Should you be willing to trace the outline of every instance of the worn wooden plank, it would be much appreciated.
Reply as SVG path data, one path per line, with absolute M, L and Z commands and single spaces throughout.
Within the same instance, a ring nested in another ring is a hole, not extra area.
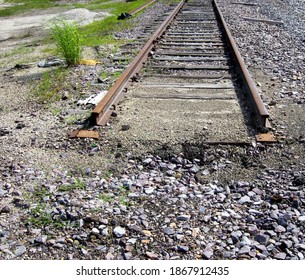
M 277 140 L 274 134 L 272 132 L 270 133 L 263 133 L 256 135 L 256 140 L 257 142 L 261 142 L 276 143 L 277 141 Z
M 161 78 L 180 79 L 214 79 L 218 80 L 225 79 L 230 79 L 232 78 L 231 75 L 223 75 L 219 74 L 211 75 L 213 74 L 207 75 L 183 75 L 185 76 L 179 75 L 155 74 L 144 74 L 143 77 L 154 77 Z
M 284 22 L 280 21 L 268 20 L 264 19 L 252 18 L 248 17 L 244 17 L 243 19 L 248 21 L 255 22 L 265 22 L 263 23 L 278 25 L 276 24 L 280 25 L 284 25 Z
M 186 99 L 191 100 L 189 99 L 206 100 L 229 100 L 236 99 L 236 96 L 233 94 L 224 94 L 222 93 L 214 94 L 194 92 L 189 92 L 185 93 L 181 92 L 168 92 L 165 94 L 161 92 L 148 93 L 146 92 L 137 92 L 132 94 L 132 97 L 137 98 L 144 98 L 165 99 Z
M 218 83 L 214 84 L 210 83 L 194 84 L 195 83 L 191 84 L 171 83 L 168 83 L 164 84 L 160 83 L 145 83 L 145 82 L 140 84 L 146 88 L 182 88 L 186 89 L 190 88 L 195 89 L 234 89 L 234 85 L 231 83 Z
M 117 62 L 118 61 L 127 61 L 133 59 L 130 57 L 113 57 L 112 60 L 113 61 Z
M 219 36 L 221 33 L 219 31 L 215 30 L 215 32 L 198 32 L 192 33 L 192 36 Z M 166 36 L 180 36 L 184 35 L 189 36 L 189 32 L 182 31 L 178 32 L 168 31 L 166 34 Z
M 258 4 L 257 3 L 253 3 L 239 2 L 231 2 L 231 4 L 239 5 L 252 6 L 257 6 Z
M 207 18 L 207 20 L 198 20 L 198 21 L 190 19 L 191 20 L 184 19 L 186 20 L 181 19 L 179 20 L 175 20 L 175 22 L 180 28 L 181 24 L 183 26 L 192 24 L 193 25 L 200 25 L 200 26 L 204 25 L 208 26 L 215 25 L 216 21 L 215 17 L 212 19 Z
M 223 50 L 218 50 L 220 51 L 210 52 L 197 52 L 199 51 L 191 52 L 180 52 L 166 51 L 158 52 L 155 54 L 162 56 L 160 55 L 169 56 L 219 56 L 225 53 L 224 52 Z
M 84 130 L 76 130 L 72 132 L 69 136 L 71 138 L 91 138 L 98 139 L 99 137 L 100 136 L 98 131 Z
M 223 48 L 219 47 L 220 48 L 205 46 L 200 45 L 196 46 L 182 46 L 184 47 L 177 45 L 162 45 L 159 50 L 166 49 L 184 51 L 202 51 L 204 50 L 208 52 L 211 51 L 220 50 L 218 51 L 223 51 Z
M 191 61 L 189 62 L 196 61 L 227 61 L 227 58 L 221 57 L 183 57 L 175 56 L 177 57 L 159 56 L 154 56 L 153 59 L 159 61 Z
M 201 38 L 197 39 L 196 37 L 193 37 L 193 39 L 180 39 L 164 37 L 164 38 L 165 39 L 160 42 L 173 43 L 220 43 L 223 41 L 219 38 L 215 38 L 199 39 Z
M 205 65 L 196 65 L 192 66 L 188 65 L 150 65 L 149 68 L 169 69 L 177 69 L 194 70 L 229 70 L 230 68 L 229 66 Z
M 197 39 L 201 40 L 202 39 L 206 39 L 204 40 L 211 39 L 216 39 L 221 40 L 221 36 L 219 34 L 213 35 L 202 35 L 192 36 L 193 39 L 189 39 L 189 34 L 182 34 L 178 35 L 167 35 L 162 38 L 173 40 L 180 39 L 186 41 L 193 41 L 194 38 L 197 42 Z
M 193 32 L 196 34 L 221 34 L 219 30 L 220 29 L 210 27 L 208 30 L 206 28 L 198 27 L 198 28 L 194 30 L 194 27 L 190 27 L 186 28 L 180 28 L 172 29 L 167 32 L 169 32 L 180 33 L 178 34 L 184 33 L 184 34 L 188 33 Z M 170 33 L 166 33 L 168 34 Z
M 183 16 L 177 16 L 175 22 L 179 24 L 182 22 L 183 23 L 187 22 L 195 23 L 199 22 L 206 23 L 215 23 L 216 20 L 215 15 L 210 16 L 206 15 L 205 14 L 205 18 L 203 15 L 195 17 L 189 16 L 185 16 L 185 15 Z
M 205 49 L 205 47 L 209 48 L 214 47 L 222 47 L 225 45 L 221 42 L 222 43 L 214 42 L 203 42 L 199 43 L 193 42 L 195 43 L 185 42 L 170 42 L 164 41 L 166 42 L 160 42 L 158 45 L 162 48 L 165 46 L 169 47 L 176 46 L 181 47 L 179 46 L 194 47 L 200 47 Z

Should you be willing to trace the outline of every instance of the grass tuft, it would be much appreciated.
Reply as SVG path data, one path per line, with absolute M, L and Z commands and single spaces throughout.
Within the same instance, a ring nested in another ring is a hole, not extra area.
M 82 182 L 79 180 L 75 179 L 75 182 L 72 184 L 67 185 L 63 185 L 59 186 L 58 191 L 61 192 L 68 192 L 79 189 L 84 190 L 86 186 L 84 182 Z
M 82 47 L 81 46 L 82 39 L 78 30 L 78 27 L 76 23 L 63 20 L 59 20 L 61 21 L 54 22 L 51 27 L 51 33 L 56 45 L 57 51 L 65 60 L 68 66 L 76 66 L 79 62 L 81 58 Z

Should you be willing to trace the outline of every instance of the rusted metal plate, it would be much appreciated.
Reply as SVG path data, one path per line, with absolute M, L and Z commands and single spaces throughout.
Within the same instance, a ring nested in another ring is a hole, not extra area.
M 98 139 L 99 137 L 99 133 L 98 131 L 86 130 L 76 130 L 72 132 L 69 136 L 71 138 L 91 138 Z
M 276 143 L 277 142 L 276 138 L 273 133 L 264 133 L 256 135 L 256 140 L 257 142 L 261 142 Z

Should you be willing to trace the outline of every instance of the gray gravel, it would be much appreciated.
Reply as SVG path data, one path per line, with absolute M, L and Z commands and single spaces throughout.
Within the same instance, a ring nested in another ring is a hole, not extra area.
M 304 18 L 304 2 L 293 0 L 277 1 L 273 0 L 257 1 L 258 8 L 231 4 L 223 0 L 219 0 L 226 18 L 252 74 L 259 85 L 263 98 L 269 105 L 270 112 L 273 118 L 274 132 L 279 138 L 279 144 L 267 145 L 254 143 L 250 146 L 216 146 L 200 145 L 186 146 L 183 151 L 177 151 L 174 147 L 156 148 L 155 143 L 140 143 L 132 147 L 112 141 L 107 132 L 112 127 L 99 128 L 102 136 L 98 141 L 85 139 L 69 140 L 65 134 L 78 124 L 68 126 L 62 122 L 62 116 L 55 116 L 29 102 L 30 111 L 15 113 L 16 105 L 6 111 L 0 110 L 3 121 L 0 128 L 0 259 L 230 259 L 254 259 L 302 260 L 305 256 L 305 198 L 304 121 L 301 116 L 304 111 L 304 43 L 300 35 L 305 29 L 304 20 L 293 20 Z M 103 66 L 94 69 L 81 67 L 74 72 L 71 79 L 84 85 L 97 80 L 98 72 Z M 263 23 L 247 23 L 242 17 L 261 17 L 288 22 L 283 26 L 276 26 Z M 68 110 L 80 110 L 73 98 L 58 103 Z M 143 14 L 140 23 L 143 28 L 148 20 L 147 14 L 156 15 L 161 8 L 157 6 Z M 142 34 L 141 27 L 129 32 L 131 37 Z M 13 112 L 15 117 L 12 122 L 4 116 Z M 46 130 L 38 130 L 41 124 Z
M 228 184 L 223 184 L 215 179 L 202 184 L 196 177 L 206 168 L 196 160 L 190 161 L 181 156 L 165 160 L 151 155 L 142 160 L 128 159 L 125 174 L 103 178 L 98 171 L 92 171 L 91 176 L 75 177 L 59 172 L 48 179 L 36 170 L 26 168 L 19 172 L 20 166 L 10 166 L 1 171 L 6 176 L 5 183 L 1 185 L 2 203 L 6 204 L 1 211 L 1 255 L 5 258 L 56 258 L 60 257 L 71 258 L 139 259 L 143 258 L 160 259 L 193 259 L 197 258 L 212 259 L 304 259 L 305 195 L 304 189 L 305 172 L 301 171 L 265 169 L 254 181 L 232 181 Z M 36 184 L 25 189 L 23 195 L 15 188 L 16 180 L 20 185 L 29 180 Z M 201 171 L 193 172 L 193 167 L 197 167 Z M 22 176 L 17 181 L 17 173 Z M 9 205 L 9 210 L 2 210 Z M 230 168 L 228 163 L 224 168 Z

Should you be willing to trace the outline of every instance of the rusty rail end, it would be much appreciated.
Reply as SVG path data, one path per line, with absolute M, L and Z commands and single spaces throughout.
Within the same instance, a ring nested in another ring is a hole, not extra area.
M 226 38 L 232 50 L 236 60 L 241 75 L 245 84 L 250 95 L 250 99 L 251 99 L 254 105 L 262 126 L 267 129 L 271 127 L 269 120 L 269 114 L 261 98 L 257 88 L 254 82 L 251 77 L 249 72 L 235 42 L 227 25 L 225 21 L 222 13 L 217 2 L 217 0 L 213 0 L 214 7 L 224 29 Z

